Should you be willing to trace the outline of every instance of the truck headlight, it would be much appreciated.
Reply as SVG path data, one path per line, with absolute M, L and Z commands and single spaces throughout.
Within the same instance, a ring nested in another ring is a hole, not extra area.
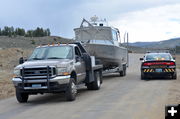
M 69 71 L 68 73 L 67 68 L 57 68 L 57 75 L 69 75 Z
M 14 77 L 20 77 L 21 76 L 20 69 L 14 69 Z

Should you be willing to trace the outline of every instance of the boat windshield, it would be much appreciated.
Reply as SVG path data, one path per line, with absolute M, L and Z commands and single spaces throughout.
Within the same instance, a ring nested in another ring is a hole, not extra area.
M 98 29 L 88 28 L 80 28 L 82 29 L 77 29 L 75 30 L 76 40 L 84 41 L 93 40 L 111 40 L 111 29 L 102 29 L 98 28 L 100 29 L 96 28 Z
M 107 45 L 112 45 L 119 46 L 118 39 L 117 31 L 115 30 L 113 30 L 109 27 L 96 27 L 92 28 L 90 27 L 86 27 L 84 28 L 79 28 L 74 30 L 75 32 L 76 40 L 80 41 L 84 43 L 100 44 Z
M 60 46 L 55 46 L 51 47 L 52 46 L 48 47 L 44 47 L 36 48 L 33 52 L 31 56 L 30 56 L 28 60 L 36 60 L 51 59 L 72 59 L 73 57 L 73 51 L 71 46 L 64 46 L 58 47 Z

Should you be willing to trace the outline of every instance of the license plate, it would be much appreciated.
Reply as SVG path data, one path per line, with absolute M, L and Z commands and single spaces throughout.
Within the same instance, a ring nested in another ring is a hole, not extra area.
M 40 88 L 41 86 L 41 84 L 32 84 L 32 87 L 35 88 Z
M 157 69 L 154 71 L 158 72 L 162 72 L 162 69 Z

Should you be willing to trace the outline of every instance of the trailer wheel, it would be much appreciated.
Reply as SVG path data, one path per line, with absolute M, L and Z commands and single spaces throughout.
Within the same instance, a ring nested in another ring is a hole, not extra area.
M 68 85 L 66 92 L 66 100 L 69 101 L 74 101 L 76 99 L 77 89 L 75 82 L 75 81 L 72 77 Z
M 29 94 L 27 93 L 21 93 L 17 88 L 16 91 L 16 98 L 19 103 L 24 103 L 28 101 Z
M 123 68 L 122 71 L 119 71 L 121 77 L 122 76 L 126 76 L 126 64 L 122 65 Z
M 118 73 L 120 73 L 120 76 L 125 76 L 126 74 L 126 68 L 122 68 L 124 69 Z

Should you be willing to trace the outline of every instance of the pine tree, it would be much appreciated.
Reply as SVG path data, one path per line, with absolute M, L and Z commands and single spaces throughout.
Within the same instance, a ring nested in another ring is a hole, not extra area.
M 28 30 L 25 36 L 28 37 L 33 37 L 33 30 Z
M 46 29 L 47 33 L 47 36 L 50 36 L 51 34 L 50 29 L 48 28 Z
M 22 28 L 16 28 L 15 33 L 17 35 L 21 36 L 25 36 L 26 33 L 24 29 Z
M 4 36 L 8 36 L 9 30 L 9 29 L 6 25 L 2 31 L 2 35 Z

